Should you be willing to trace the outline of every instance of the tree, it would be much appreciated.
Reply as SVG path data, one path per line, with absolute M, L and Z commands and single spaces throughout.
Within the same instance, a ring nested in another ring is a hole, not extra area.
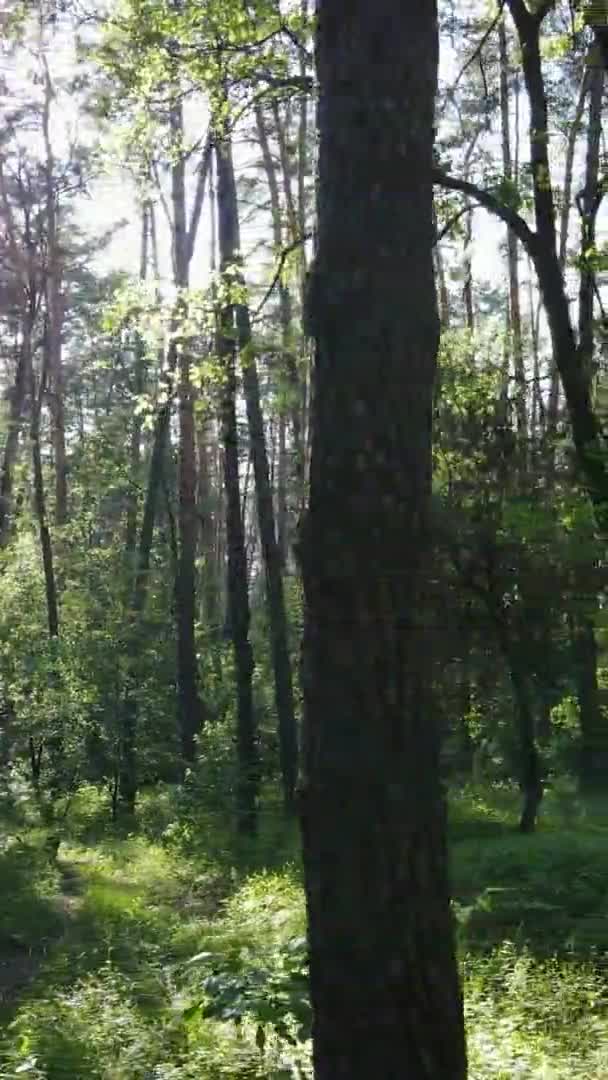
M 605 536 L 608 525 L 608 467 L 602 421 L 593 404 L 589 377 L 581 358 L 581 349 L 571 319 L 563 269 L 557 247 L 556 206 L 549 151 L 548 101 L 541 55 L 541 29 L 554 3 L 540 3 L 530 10 L 523 0 L 505 0 L 516 30 L 522 58 L 522 67 L 530 114 L 529 148 L 535 223 L 536 229 L 532 230 L 502 191 L 497 194 L 457 177 L 450 176 L 437 166 L 434 174 L 436 183 L 448 189 L 460 191 L 475 200 L 506 223 L 525 248 L 534 264 L 547 317 L 554 359 L 563 387 L 577 460 L 601 530 Z
M 437 65 L 437 16 L 434 2 L 319 0 L 317 39 L 319 94 L 318 246 L 310 293 L 310 322 L 316 338 L 315 388 L 309 508 L 302 528 L 301 557 L 305 597 L 303 670 L 305 703 L 304 772 L 301 800 L 309 939 L 315 1073 L 317 1080 L 464 1078 L 466 1071 L 463 1025 L 446 876 L 445 823 L 438 768 L 438 738 L 427 696 L 425 606 L 431 455 L 431 413 L 438 331 L 432 257 L 432 154 Z
M 247 303 L 235 304 L 237 334 L 243 375 L 243 383 L 254 471 L 258 525 L 264 563 L 268 620 L 270 633 L 278 728 L 280 760 L 286 810 L 292 810 L 297 773 L 297 736 L 287 629 L 280 556 L 277 540 L 264 427 L 256 362 L 253 348 L 250 317 Z M 220 230 L 220 250 L 223 266 L 233 268 L 236 283 L 243 285 L 240 270 L 233 265 L 240 246 L 238 208 L 230 141 L 226 136 L 222 144 L 222 153 L 218 155 L 218 202 L 219 218 L 225 227 Z

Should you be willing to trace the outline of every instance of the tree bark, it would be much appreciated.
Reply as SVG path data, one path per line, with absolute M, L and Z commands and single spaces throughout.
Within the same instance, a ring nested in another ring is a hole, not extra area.
M 604 81 L 604 69 L 599 62 L 599 58 L 591 56 L 590 60 L 589 77 L 589 108 L 587 130 L 585 181 L 584 187 L 577 200 L 581 217 L 581 263 L 579 283 L 579 309 L 578 313 L 579 345 L 579 360 L 586 377 L 591 383 L 594 346 L 594 330 L 595 272 L 590 252 L 595 252 L 596 242 L 596 220 L 603 192 L 598 191 L 598 182 L 600 162 L 600 148 L 602 132 L 602 108 Z
M 438 329 L 432 258 L 432 156 L 437 57 L 437 15 L 432 0 L 404 4 L 399 0 L 318 0 L 317 51 L 319 86 L 318 248 L 311 289 L 311 320 L 316 340 L 315 383 L 310 503 L 302 528 L 301 555 L 305 597 L 303 676 L 305 700 L 304 771 L 301 799 L 309 941 L 314 1060 L 316 1080 L 446 1080 L 463 1080 L 466 1070 L 463 1027 L 446 878 L 445 821 L 439 778 L 438 745 L 425 683 L 425 560 L 431 468 L 431 416 Z
M 51 102 L 55 96 L 46 59 L 44 65 L 45 96 L 43 114 L 43 134 L 46 154 L 45 171 L 47 244 L 46 267 L 46 310 L 45 347 L 48 353 L 48 385 L 47 390 L 52 423 L 52 439 L 55 462 L 55 520 L 58 525 L 66 524 L 68 515 L 67 466 L 65 436 L 64 384 L 62 358 L 62 330 L 64 314 L 64 298 L 62 292 L 62 260 L 59 242 L 57 196 L 55 188 L 54 157 L 50 135 Z
M 435 181 L 445 187 L 468 194 L 512 227 L 534 261 L 550 330 L 554 359 L 560 374 L 571 424 L 576 456 L 586 488 L 593 505 L 598 526 L 604 536 L 608 535 L 608 456 L 605 451 L 605 438 L 601 422 L 593 407 L 588 379 L 582 368 L 570 314 L 564 279 L 556 247 L 555 210 L 548 152 L 547 103 L 542 72 L 539 37 L 541 23 L 550 8 L 544 4 L 532 15 L 523 0 L 506 0 L 516 25 L 522 52 L 524 76 L 530 108 L 530 145 L 536 225 L 536 231 L 531 230 L 518 213 L 491 194 L 464 180 L 448 176 L 439 169 L 434 170 Z
M 221 399 L 221 425 L 224 454 L 224 476 L 226 503 L 226 533 L 228 572 L 227 607 L 235 660 L 237 696 L 237 746 L 238 768 L 237 795 L 237 825 L 243 835 L 255 834 L 257 819 L 257 798 L 259 777 L 257 734 L 252 689 L 253 655 L 249 637 L 250 614 L 245 539 L 240 494 L 238 436 L 236 412 L 236 332 L 234 304 L 228 303 L 221 313 L 218 352 L 223 364 L 223 383 Z M 217 146 L 218 206 L 218 234 L 222 272 L 233 265 L 235 252 L 239 249 L 236 243 L 231 176 L 231 162 L 226 141 Z
M 10 535 L 12 522 L 12 511 L 13 475 L 18 452 L 19 438 L 30 377 L 27 365 L 31 358 L 24 338 L 18 347 L 18 357 L 14 383 L 10 393 L 8 428 L 2 463 L 2 471 L 0 477 L 0 548 L 5 547 Z
M 608 723 L 601 706 L 597 677 L 597 648 L 594 625 L 589 615 L 582 613 L 574 616 L 571 621 L 571 636 L 580 720 L 579 784 L 582 794 L 592 794 L 605 791 L 608 780 Z
M 246 304 L 240 302 L 235 309 L 238 341 L 255 479 L 257 518 L 265 571 L 266 597 L 276 701 L 280 759 L 285 807 L 288 811 L 292 810 L 297 776 L 297 733 L 293 694 L 287 623 L 284 600 L 280 553 L 277 542 L 272 493 L 256 363 L 253 349 L 249 310 Z M 230 142 L 225 137 L 218 155 L 218 199 L 220 226 L 220 250 L 223 265 L 234 265 L 240 248 L 238 208 Z
M 131 483 L 127 498 L 125 546 L 130 570 L 136 545 L 137 525 L 137 509 L 138 503 L 136 487 L 140 472 L 141 460 L 142 411 L 134 407 L 132 417 L 129 452 L 129 464 Z M 147 278 L 149 255 L 149 241 L 151 206 L 147 200 L 142 207 L 140 260 L 139 281 L 144 282 Z M 136 399 L 144 392 L 144 375 L 145 349 L 141 336 L 136 330 L 134 345 L 133 391 Z
M 179 424 L 179 510 L 178 514 L 179 548 L 176 589 L 178 705 L 182 754 L 185 762 L 191 763 L 195 760 L 196 737 L 203 723 L 203 707 L 198 690 L 198 668 L 196 654 L 195 628 L 196 588 L 195 565 L 197 529 L 196 500 L 197 474 L 193 396 L 188 345 L 184 340 L 178 340 Z M 173 332 L 179 333 L 187 314 L 187 299 L 185 294 L 188 288 L 189 242 L 186 221 L 185 177 L 185 161 L 183 153 L 183 113 L 181 100 L 171 105 L 170 124 L 176 156 L 172 171 L 173 245 L 174 280 L 178 293 Z
M 580 130 L 588 84 L 588 68 L 585 63 L 584 73 L 581 82 L 575 112 L 568 136 L 565 159 L 564 172 L 564 185 L 560 218 L 559 241 L 559 261 L 563 274 L 566 263 L 572 192 L 573 170 L 577 138 Z M 552 436 L 556 436 L 559 401 L 559 372 L 554 361 L 551 366 L 551 378 L 547 416 L 547 431 Z
M 520 817 L 519 828 L 522 833 L 530 833 L 534 831 L 539 807 L 543 796 L 542 774 L 540 758 L 536 744 L 534 711 L 526 681 L 517 664 L 509 656 L 508 663 L 510 680 L 512 685 L 519 743 L 520 771 L 520 786 L 523 798 L 522 812 Z
M 137 561 L 127 635 L 127 672 L 120 730 L 119 763 L 119 791 L 120 803 L 129 815 L 134 811 L 137 792 L 137 771 L 136 748 L 137 726 L 137 702 L 135 682 L 135 667 L 138 653 L 137 622 L 145 607 L 154 530 L 160 496 L 163 465 L 168 437 L 171 409 L 171 396 L 160 408 L 156 420 L 142 520 L 137 548 Z M 173 354 L 169 367 L 174 370 L 176 362 L 174 345 L 169 350 Z
M 218 502 L 211 444 L 216 439 L 211 417 L 204 410 L 197 426 L 198 474 L 198 502 L 201 524 L 201 547 L 203 563 L 201 596 L 202 600 L 202 619 L 212 639 L 217 638 L 221 624 L 219 586 L 217 572 L 217 554 L 216 547 Z
M 516 392 L 515 410 L 522 471 L 525 471 L 526 448 L 528 433 L 526 390 L 526 381 L 523 352 L 519 278 L 519 258 L 517 238 L 511 229 L 507 229 L 508 272 L 509 276 L 509 304 L 511 345 Z M 510 127 L 509 92 L 508 82 L 509 72 L 507 41 L 504 20 L 500 19 L 499 28 L 500 78 L 500 92 L 503 170 L 505 178 L 512 183 L 517 184 L 518 179 L 514 174 L 511 148 Z
M 45 488 L 40 445 L 40 414 L 43 394 L 48 373 L 44 361 L 39 387 L 37 387 L 33 369 L 31 339 L 33 323 L 33 312 L 24 321 L 23 337 L 25 350 L 27 354 L 26 367 L 30 377 L 31 411 L 30 437 L 31 441 L 35 511 L 38 524 L 41 553 L 43 566 L 49 636 L 53 639 L 59 637 L 59 619 L 58 596 L 54 565 L 52 541 L 47 517 Z
M 281 333 L 282 354 L 289 396 L 289 414 L 291 422 L 293 446 L 293 478 L 296 491 L 295 505 L 299 508 L 303 494 L 304 476 L 304 453 L 302 429 L 302 388 L 292 342 L 292 307 L 290 290 L 283 279 L 279 283 L 279 313 Z M 281 208 L 278 179 L 274 162 L 270 149 L 262 110 L 259 106 L 256 110 L 257 132 L 269 189 L 274 248 L 278 257 L 283 247 L 283 233 L 281 221 Z

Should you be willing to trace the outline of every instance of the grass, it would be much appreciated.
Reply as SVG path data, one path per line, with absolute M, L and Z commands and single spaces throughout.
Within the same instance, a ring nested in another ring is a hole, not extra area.
M 140 835 L 112 835 L 97 797 L 89 791 L 76 808 L 55 865 L 44 852 L 42 835 L 30 828 L 0 851 L 1 1012 L 0 1077 L 51 1080 L 255 1080 L 310 1076 L 307 1005 L 304 979 L 304 908 L 295 840 L 269 816 L 258 848 L 233 851 L 228 833 L 212 823 L 171 825 L 171 796 L 165 792 L 162 808 L 145 805 Z M 549 797 L 537 835 L 523 838 L 514 832 L 518 802 L 511 790 L 465 790 L 451 797 L 452 880 L 465 992 L 471 1079 L 605 1080 L 608 1069 L 608 803 L 583 809 L 566 793 Z

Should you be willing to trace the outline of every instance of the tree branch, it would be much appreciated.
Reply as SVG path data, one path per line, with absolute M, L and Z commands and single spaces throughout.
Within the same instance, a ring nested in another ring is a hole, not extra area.
M 448 219 L 447 223 L 442 228 L 436 235 L 433 242 L 433 247 L 437 246 L 451 230 L 458 220 L 471 209 L 468 203 L 462 207 Z
M 433 180 L 435 184 L 450 190 L 459 191 L 468 196 L 495 216 L 501 219 L 513 232 L 521 242 L 534 261 L 538 251 L 538 239 L 537 235 L 517 212 L 503 203 L 489 192 L 468 181 L 443 173 L 441 169 L 435 168 L 433 172 Z
M 489 38 L 496 27 L 502 16 L 505 0 L 499 0 L 499 7 L 498 12 L 473 51 L 459 71 L 453 83 L 448 92 L 449 95 L 453 94 L 464 74 L 480 55 L 483 48 Z
M 309 232 L 299 237 L 281 251 L 276 271 L 270 284 L 261 302 L 252 314 L 252 321 L 258 318 L 280 280 L 286 259 L 296 249 L 312 238 L 313 232 Z

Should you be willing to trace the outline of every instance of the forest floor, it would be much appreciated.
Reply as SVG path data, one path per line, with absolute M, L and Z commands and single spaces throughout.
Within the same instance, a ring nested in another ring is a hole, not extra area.
M 303 898 L 295 835 L 267 819 L 255 849 L 234 852 L 226 830 L 203 821 L 196 834 L 172 821 L 170 792 L 160 814 L 157 797 L 149 795 L 138 834 L 116 835 L 102 819 L 99 797 L 89 790 L 77 802 L 56 861 L 45 855 L 42 832 L 11 816 L 0 822 L 0 1077 L 40 1080 L 254 1080 L 309 1076 Z M 606 1080 L 608 1065 L 608 805 L 583 808 L 576 800 L 548 796 L 537 835 L 525 838 L 515 833 L 516 795 L 504 789 L 467 789 L 451 799 L 452 880 L 466 1003 L 471 1080 Z

